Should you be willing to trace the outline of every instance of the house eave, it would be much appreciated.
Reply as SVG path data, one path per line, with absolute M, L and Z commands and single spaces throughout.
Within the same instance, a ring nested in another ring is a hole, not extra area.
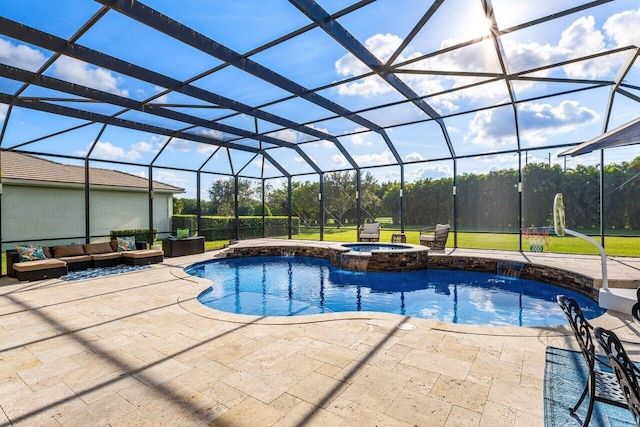
M 23 186 L 36 187 L 57 188 L 80 189 L 84 189 L 86 185 L 77 183 L 69 183 L 53 181 L 42 181 L 21 179 L 5 178 L 2 181 L 3 185 L 8 186 Z M 89 190 L 114 191 L 147 193 L 149 188 L 122 186 L 116 186 L 93 184 L 89 184 Z M 153 188 L 154 193 L 180 194 L 186 192 L 182 189 L 174 191 L 166 189 Z

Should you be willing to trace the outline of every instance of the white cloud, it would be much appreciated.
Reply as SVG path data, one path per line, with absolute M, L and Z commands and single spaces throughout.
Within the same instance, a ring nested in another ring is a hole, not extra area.
M 542 44 L 530 41 L 523 42 L 513 38 L 502 38 L 509 71 L 522 71 L 600 52 L 608 48 L 640 44 L 640 9 L 615 14 L 608 18 L 601 29 L 597 28 L 595 18 L 591 16 L 583 16 L 572 22 L 561 34 L 557 42 Z M 459 49 L 408 65 L 409 69 L 460 71 L 476 70 L 481 71 L 499 71 L 497 58 L 491 41 L 476 44 L 470 48 Z M 468 84 L 471 79 L 452 76 L 401 75 L 402 79 L 420 95 L 426 95 Z M 462 99 L 473 100 L 482 98 L 497 99 L 504 97 L 504 91 L 489 90 L 482 85 L 463 92 L 454 92 L 426 100 L 435 108 L 451 112 L 458 111 Z M 620 65 L 620 57 L 595 59 L 567 65 L 562 68 L 566 76 L 572 78 L 599 78 L 605 76 Z M 387 93 L 394 90 L 376 75 L 351 83 L 344 84 L 339 87 L 339 95 L 370 97 Z M 403 40 L 395 34 L 375 34 L 365 41 L 365 46 L 383 62 L 399 47 Z M 350 53 L 337 60 L 335 66 L 337 74 L 344 76 L 353 76 L 371 71 Z M 400 55 L 399 62 L 423 55 L 419 52 L 414 52 L 407 56 Z M 441 49 L 459 42 L 450 38 L 442 42 Z M 532 87 L 531 83 L 519 85 L 520 92 Z M 536 74 L 545 77 L 550 71 L 544 70 Z M 411 51 L 411 46 L 404 51 Z
M 339 86 L 339 95 L 371 97 L 390 92 L 394 90 L 378 76 L 371 76 L 352 83 Z M 365 42 L 365 47 L 382 61 L 386 61 L 402 42 L 400 37 L 388 33 L 386 34 L 377 34 L 369 38 Z M 335 67 L 338 74 L 344 76 L 350 76 L 363 74 L 370 71 L 370 69 L 349 52 L 335 62 Z
M 533 145 L 544 143 L 549 135 L 570 132 L 583 125 L 589 124 L 599 120 L 600 116 L 597 112 L 579 104 L 579 102 L 567 100 L 555 106 L 548 103 L 523 103 L 518 105 L 518 114 L 521 138 L 528 141 Z M 492 146 L 515 142 L 515 130 L 512 110 L 507 108 L 481 111 L 475 114 L 469 125 L 469 131 L 464 140 L 472 143 Z
M 640 26 L 640 9 L 634 11 L 632 10 L 627 11 L 616 14 L 609 17 L 603 26 L 606 34 L 614 41 L 617 46 L 626 46 L 631 45 L 640 46 L 640 33 L 638 29 Z
M 154 181 L 158 181 L 166 184 L 176 186 L 187 190 L 191 190 L 195 193 L 197 189 L 193 188 L 189 188 L 190 182 L 183 178 L 179 177 L 172 172 L 172 171 L 162 169 L 158 170 L 154 170 L 153 177 Z
M 170 151 L 176 151 L 186 153 L 192 151 L 193 147 L 193 143 L 188 140 L 178 138 L 174 138 L 168 145 L 166 149 Z
M 555 106 L 548 104 L 525 103 L 519 106 L 519 115 L 520 125 L 522 132 L 522 138 L 529 141 L 533 145 L 540 144 L 546 141 L 547 135 L 565 133 L 571 132 L 581 126 L 593 123 L 600 119 L 599 114 L 595 111 L 579 104 L 577 101 L 563 101 L 559 105 Z
M 153 100 L 154 103 L 166 104 L 169 103 L 169 94 L 167 93 Z M 158 93 L 160 93 L 166 91 L 166 89 L 162 87 L 156 86 L 155 85 L 154 90 Z
M 365 42 L 365 47 L 384 63 L 402 43 L 402 39 L 398 36 L 387 33 L 388 34 L 377 34 L 369 38 Z M 350 53 L 340 58 L 335 64 L 338 73 L 345 76 L 362 74 L 370 71 L 367 66 Z
M 314 147 L 319 147 L 323 149 L 335 149 L 337 148 L 334 142 L 326 140 L 319 140 L 312 143 L 310 144 Z
M 453 176 L 453 172 L 450 165 L 439 163 L 434 164 L 426 163 L 415 167 L 408 168 L 406 174 L 406 178 L 408 182 L 414 182 L 423 179 L 430 178 L 434 179 Z
M 344 156 L 340 154 L 336 154 L 332 156 L 331 157 L 331 166 L 332 166 L 337 169 L 342 168 L 348 167 L 350 165 Z
M 122 96 L 129 96 L 128 91 L 119 87 L 123 83 L 123 79 L 115 76 L 111 71 L 100 68 L 97 68 L 86 63 L 69 57 L 62 56 L 54 63 L 53 70 L 53 74 L 57 77 L 61 79 L 85 86 Z
M 196 151 L 200 154 L 206 155 L 210 154 L 218 148 L 218 146 L 202 143 L 193 142 L 197 147 Z M 223 133 L 220 131 L 212 129 L 204 129 L 199 132 L 199 134 L 205 136 L 222 141 L 223 139 Z
M 423 156 L 417 152 L 416 152 L 405 155 L 403 160 L 407 162 L 420 161 L 425 160 Z
M 4 120 L 6 116 L 6 114 L 8 110 L 8 106 L 9 105 L 0 103 L 0 120 Z
M 575 21 L 568 29 L 564 31 L 558 45 L 558 50 L 568 57 L 585 56 L 602 51 L 605 47 L 604 38 L 603 34 L 599 31 L 595 29 L 595 20 L 592 15 L 587 17 L 582 17 Z M 564 70 L 568 77 L 573 78 L 595 78 L 605 76 L 609 71 L 613 65 L 610 60 L 601 60 L 584 61 L 564 66 Z
M 145 141 L 140 141 L 131 145 L 131 149 L 135 151 L 143 152 L 147 152 L 152 151 L 154 147 L 152 143 Z
M 370 146 L 374 144 L 366 138 L 367 134 L 362 134 L 358 133 L 350 136 L 349 140 L 353 145 L 360 146 Z
M 488 146 L 502 145 L 515 142 L 515 121 L 512 109 L 501 108 L 501 109 L 484 110 L 476 113 L 469 123 L 468 131 L 464 139 L 469 142 Z
M 126 151 L 125 149 L 116 146 L 109 142 L 98 141 L 95 146 L 92 152 L 92 157 L 111 160 L 123 160 L 132 161 L 140 158 L 140 153 L 134 150 Z M 78 155 L 85 156 L 88 150 L 75 153 Z
M 218 139 L 219 140 L 223 140 L 223 134 L 221 131 L 213 129 L 203 129 L 198 132 L 198 134 L 212 138 Z
M 23 69 L 31 71 L 37 71 L 45 62 L 46 58 L 42 52 L 25 45 L 21 44 L 16 45 L 6 40 L 0 38 L 0 62 Z
M 384 165 L 388 164 L 395 163 L 395 158 L 389 150 L 386 150 L 381 153 L 370 153 L 362 155 L 352 155 L 357 164 L 364 166 L 377 165 Z
M 291 129 L 285 129 L 267 134 L 269 136 L 288 142 L 294 143 L 298 141 L 298 132 Z
M 197 143 L 197 153 L 205 155 L 208 155 L 214 152 L 218 147 L 213 145 L 202 143 Z

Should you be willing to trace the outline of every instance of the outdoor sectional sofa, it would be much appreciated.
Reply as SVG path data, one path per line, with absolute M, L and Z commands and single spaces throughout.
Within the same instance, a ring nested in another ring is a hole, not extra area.
M 77 244 L 48 247 L 42 247 L 46 259 L 27 261 L 20 261 L 20 255 L 16 249 L 6 251 L 7 269 L 7 275 L 23 281 L 30 280 L 39 280 L 60 277 L 71 271 L 81 270 L 94 267 L 95 268 L 113 266 L 120 264 L 135 265 L 144 265 L 162 262 L 163 258 L 163 251 L 155 249 L 144 249 L 144 243 L 136 245 L 137 250 L 118 251 L 116 240 L 110 242 L 83 244 Z

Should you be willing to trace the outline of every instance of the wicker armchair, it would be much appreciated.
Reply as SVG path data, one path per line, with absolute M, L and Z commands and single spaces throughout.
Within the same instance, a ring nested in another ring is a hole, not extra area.
M 380 238 L 380 223 L 367 223 L 359 227 L 358 232 L 358 241 L 378 242 Z
M 450 224 L 438 224 L 434 227 L 426 228 L 420 230 L 419 239 L 420 244 L 427 246 L 433 250 L 443 250 L 445 249 L 448 236 L 450 229 Z

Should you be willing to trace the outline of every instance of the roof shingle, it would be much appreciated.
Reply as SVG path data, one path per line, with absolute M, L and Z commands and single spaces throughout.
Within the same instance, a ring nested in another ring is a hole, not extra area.
M 84 185 L 85 179 L 85 172 L 82 166 L 64 164 L 13 151 L 2 151 L 0 155 L 3 180 L 14 180 L 42 182 L 79 184 Z M 148 188 L 148 179 L 127 173 L 108 169 L 91 167 L 89 177 L 91 185 L 111 187 Z M 153 186 L 154 190 L 182 193 L 185 189 L 153 180 Z

